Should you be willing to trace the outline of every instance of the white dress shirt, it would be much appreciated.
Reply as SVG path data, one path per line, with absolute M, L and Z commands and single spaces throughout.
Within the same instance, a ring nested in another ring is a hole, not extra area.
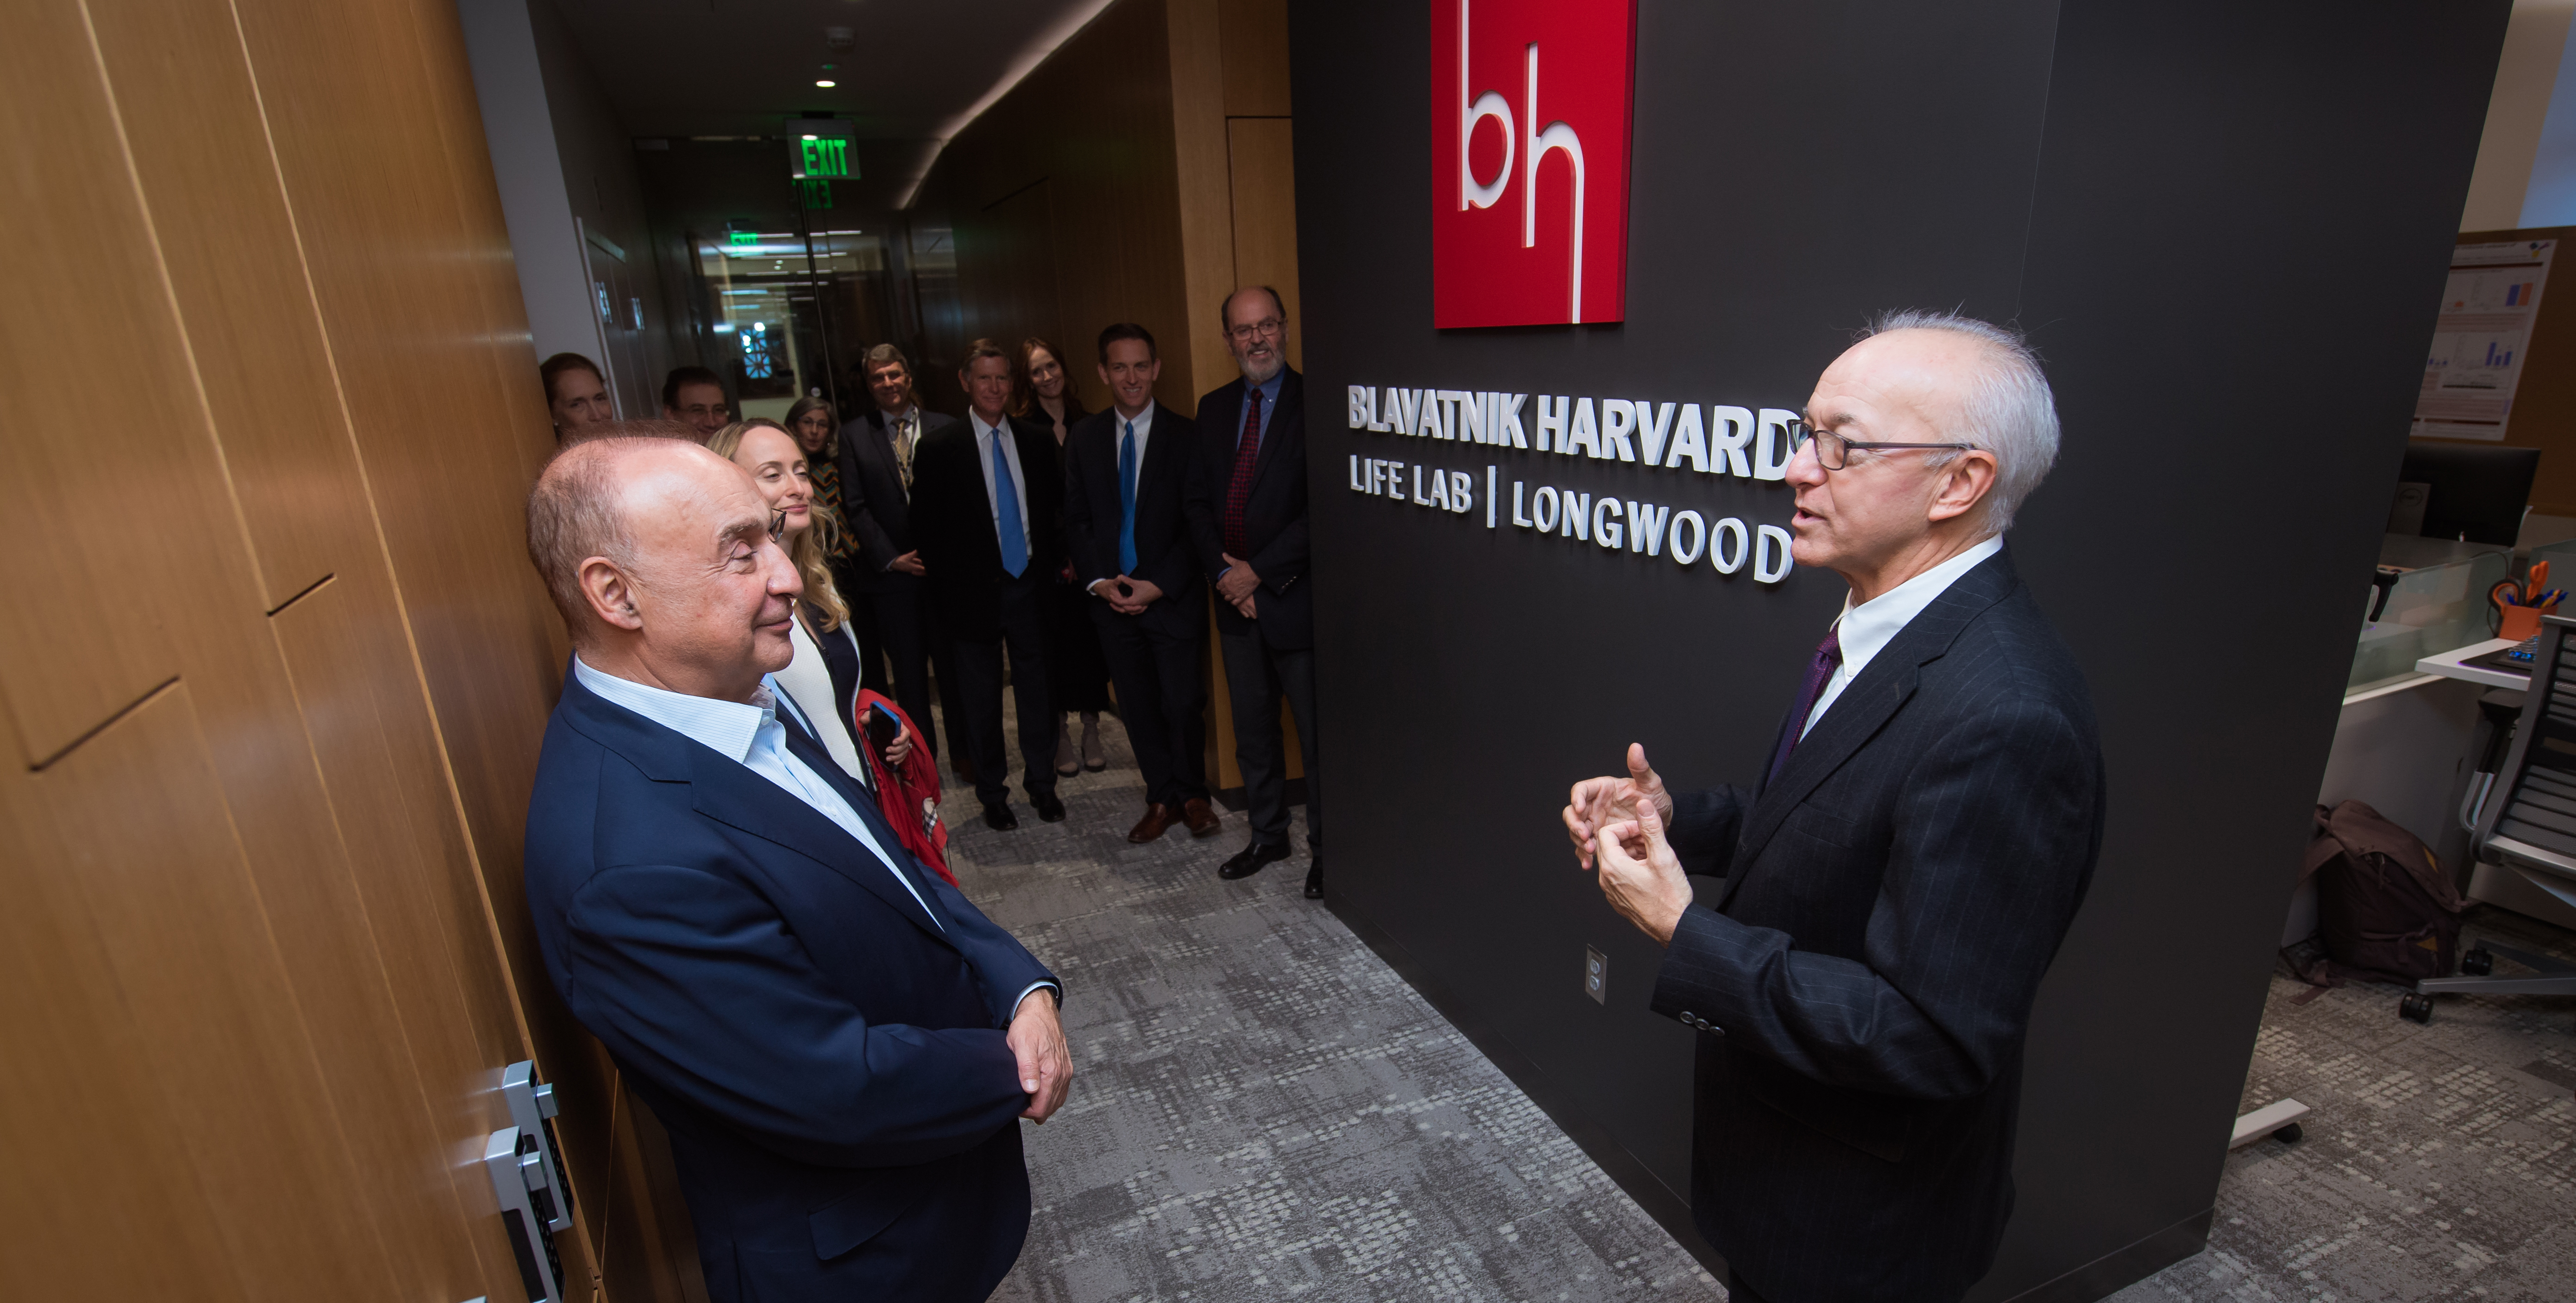
M 998 441 L 1009 469 L 1017 501 L 1020 526 L 1032 557 L 1035 552 L 1033 535 L 1029 532 L 1027 483 L 1016 449 L 1016 441 L 1008 432 L 1007 419 L 1004 427 L 988 426 L 970 407 L 969 420 L 977 443 L 977 459 L 987 489 L 988 505 L 998 540 L 999 534 L 998 492 L 993 473 L 993 449 Z
M 830 819 L 872 852 L 944 933 L 945 927 L 909 878 L 892 866 L 896 863 L 838 791 L 786 748 L 785 727 L 777 718 L 777 703 L 782 694 L 768 675 L 751 703 L 737 703 L 673 692 L 613 676 L 590 667 L 576 653 L 572 670 L 582 685 L 603 698 L 684 735 L 745 766 Z M 1052 982 L 1038 982 L 1026 987 L 1013 1002 L 1014 1016 L 1029 994 L 1041 988 L 1059 990 Z
M 1899 632 L 1963 575 L 2003 549 L 2003 538 L 1996 534 L 1869 601 L 1853 606 L 1847 593 L 1845 609 L 1835 622 L 1843 658 L 1810 711 L 1800 734 L 1802 739 L 1822 718 L 1847 687 Z
M 1111 452 L 1113 468 L 1118 464 L 1119 447 L 1132 423 L 1135 445 L 1135 476 L 1133 482 L 1123 487 L 1129 497 L 1141 497 L 1141 482 L 1156 404 L 1149 401 L 1142 413 L 1131 420 L 1113 408 L 1110 412 L 1113 434 Z M 1097 593 L 1101 584 L 1115 582 L 1105 577 L 1087 586 L 1086 591 Z M 1123 518 L 1119 523 L 1123 529 Z

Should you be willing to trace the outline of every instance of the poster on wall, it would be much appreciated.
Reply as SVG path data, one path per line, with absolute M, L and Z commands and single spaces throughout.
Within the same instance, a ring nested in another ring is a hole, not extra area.
M 2491 441 L 2502 441 L 2554 247 L 2554 240 L 2466 243 L 2455 249 L 2444 299 L 2429 350 L 2412 431 L 2414 436 Z

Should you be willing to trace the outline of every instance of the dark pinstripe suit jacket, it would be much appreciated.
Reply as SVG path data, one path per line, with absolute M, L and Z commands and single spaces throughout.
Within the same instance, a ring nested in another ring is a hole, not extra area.
M 1697 1225 L 1755 1289 L 1778 1301 L 1954 1299 L 1988 1270 L 2013 1202 L 2010 1173 L 2024 1034 L 2036 991 L 2085 892 L 2100 849 L 2105 795 L 2095 720 L 2082 673 L 2011 567 L 2009 549 L 1972 568 L 1892 639 L 1834 703 L 1769 787 L 1677 794 L 1670 838 L 1689 872 L 1717 875 L 1682 918 L 1661 966 L 1652 1009 L 1698 1027 L 1692 1198 Z

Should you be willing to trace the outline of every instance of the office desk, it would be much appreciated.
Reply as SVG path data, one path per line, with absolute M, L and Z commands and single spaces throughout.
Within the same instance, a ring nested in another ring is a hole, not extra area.
M 2529 674 L 2482 665 L 2471 665 L 2464 663 L 2514 646 L 2517 640 L 2499 638 L 2486 640 L 2419 659 L 2415 666 L 2417 673 L 2481 685 L 2488 688 L 2503 688 L 2519 691 L 2529 685 Z

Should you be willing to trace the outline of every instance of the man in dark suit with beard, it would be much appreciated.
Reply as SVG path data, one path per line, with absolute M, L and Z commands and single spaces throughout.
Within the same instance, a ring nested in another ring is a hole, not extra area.
M 963 738 L 987 825 L 999 831 L 1018 827 L 1009 805 L 1002 715 L 1003 657 L 1007 646 L 1023 764 L 1023 786 L 1032 806 L 1046 823 L 1065 819 L 1053 765 L 1058 717 L 1052 705 L 1047 660 L 1047 588 L 1061 565 L 1060 509 L 1064 483 L 1052 431 L 1006 414 L 1015 381 L 1010 351 L 991 339 L 972 343 L 959 377 L 971 400 L 968 419 L 924 440 L 916 456 L 914 474 L 915 527 L 933 606 L 950 643 L 956 681 L 950 707 L 964 718 Z
M 925 568 L 915 536 L 911 509 L 915 457 L 922 442 L 957 424 L 954 418 L 920 408 L 905 355 L 892 344 L 879 344 L 866 352 L 862 365 L 874 408 L 843 425 L 839 433 L 839 467 L 847 526 L 859 541 L 859 555 L 845 578 L 854 598 L 870 607 L 872 628 L 888 662 L 892 697 L 912 719 L 925 744 L 937 753 L 930 707 L 930 669 L 937 633 L 924 586 Z M 957 743 L 962 725 L 952 702 L 947 732 L 953 761 L 966 753 Z M 873 659 L 877 647 L 862 648 Z
M 1077 580 L 1092 599 L 1090 614 L 1117 690 L 1120 713 L 1146 783 L 1146 811 L 1128 835 L 1131 843 L 1152 843 L 1178 821 L 1200 838 L 1220 830 L 1205 783 L 1202 658 L 1205 650 L 1206 598 L 1182 500 L 1197 456 L 1194 425 L 1152 398 L 1160 367 L 1152 335 L 1140 325 L 1121 323 L 1105 328 L 1099 339 L 1100 373 L 1111 391 L 1112 409 L 1085 417 L 1071 432 L 1066 445 L 1066 536 Z
M 1672 793 L 1632 745 L 1626 775 L 1576 783 L 1562 817 L 1613 908 L 1667 947 L 1650 1007 L 1698 1032 L 1692 1204 L 1696 1222 L 1731 1265 L 1730 1294 L 1754 1300 L 1957 1300 L 1990 1268 L 2012 1207 L 2011 1166 L 2024 1041 L 2034 998 L 2087 888 L 2103 835 L 2104 773 L 2089 692 L 2077 664 L 2016 574 L 2002 534 L 2055 459 L 2059 429 L 2047 380 L 2018 334 L 1954 314 L 1892 313 L 1824 373 L 1794 434 L 1795 560 L 1837 572 L 1851 588 L 1843 611 L 1817 650 L 1756 785 Z M 1687 873 L 1723 877 L 1696 893 Z
M 1307 832 L 1311 859 L 1303 894 L 1322 899 L 1320 750 L 1315 717 L 1312 613 L 1302 377 L 1285 365 L 1285 307 L 1273 289 L 1257 286 L 1236 291 L 1221 305 L 1221 322 L 1242 376 L 1202 397 L 1196 418 L 1202 446 L 1186 507 L 1202 565 L 1217 589 L 1216 619 L 1252 826 L 1251 843 L 1219 868 L 1221 879 L 1244 878 L 1290 855 L 1285 797 L 1285 755 L 1279 720 L 1283 697 L 1296 721 L 1305 775 Z

